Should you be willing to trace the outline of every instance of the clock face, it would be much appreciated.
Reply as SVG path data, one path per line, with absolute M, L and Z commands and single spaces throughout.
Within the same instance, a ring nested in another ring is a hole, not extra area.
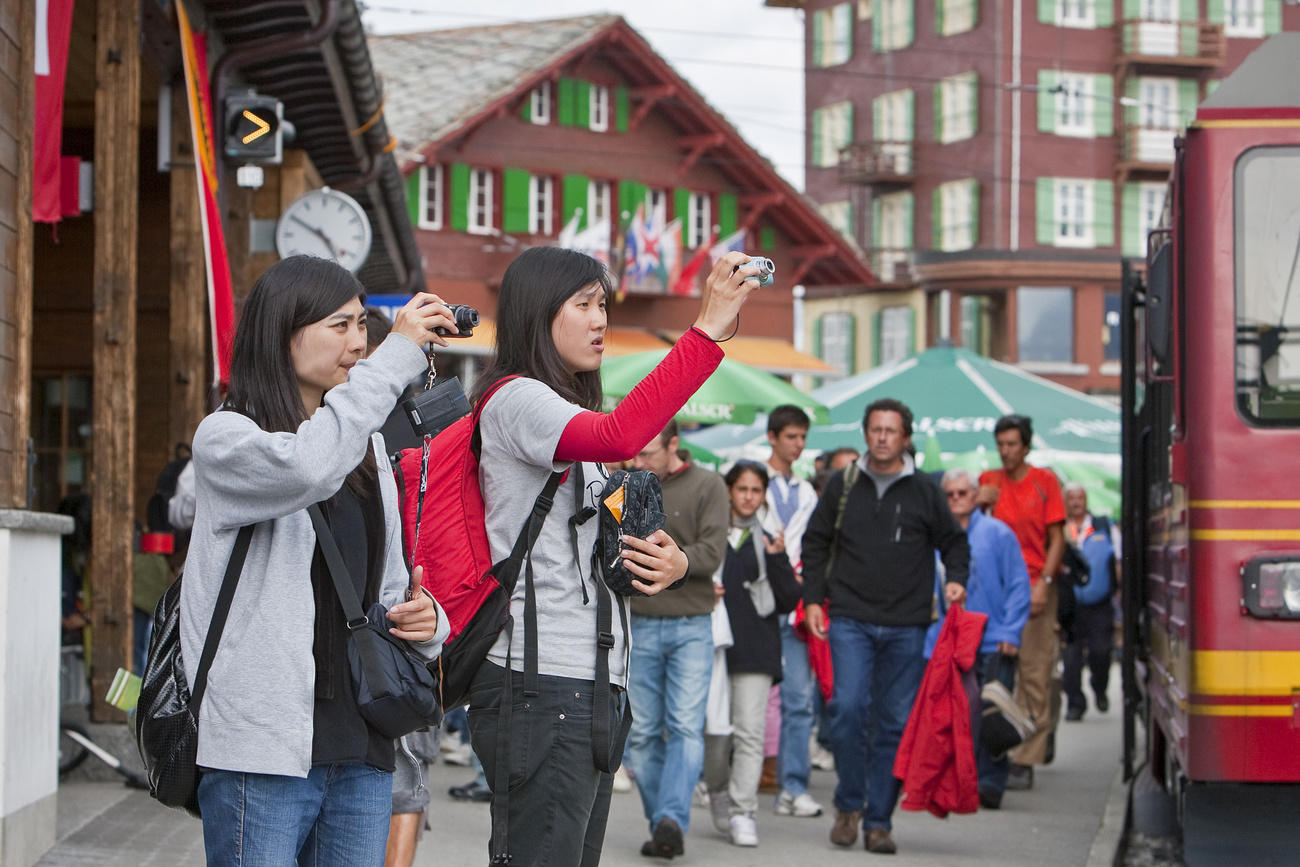
M 355 199 L 344 193 L 326 188 L 308 192 L 290 204 L 279 219 L 275 235 L 277 251 L 282 258 L 302 254 L 331 259 L 354 273 L 359 270 L 368 257 L 372 239 L 371 226 L 365 211 Z

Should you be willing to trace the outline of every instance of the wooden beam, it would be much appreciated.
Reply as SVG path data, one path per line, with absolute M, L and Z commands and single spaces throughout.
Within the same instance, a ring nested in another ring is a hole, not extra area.
M 92 714 L 99 721 L 122 720 L 125 714 L 103 701 L 118 667 L 131 668 L 132 624 L 132 589 L 136 392 L 136 304 L 141 60 L 139 50 L 142 0 L 116 0 L 97 4 L 96 39 L 94 273 L 93 363 L 94 367 L 92 504 L 94 516 L 91 569 L 93 588 L 90 607 L 93 639 Z
M 725 135 L 721 133 L 680 137 L 677 144 L 689 150 L 684 159 L 677 169 L 676 176 L 678 180 L 682 179 L 706 152 L 722 145 L 726 139 Z
M 789 279 L 791 285 L 798 285 L 814 264 L 820 260 L 834 255 L 836 251 L 835 245 L 830 244 L 822 245 L 809 245 L 792 247 L 787 251 L 790 256 L 801 257 L 794 273 Z
M 676 95 L 677 91 L 675 86 L 669 84 L 630 89 L 629 95 L 631 99 L 640 102 L 629 120 L 628 128 L 630 132 L 634 132 L 644 120 L 656 104 L 661 100 L 671 98 Z
M 738 229 L 747 232 L 754 227 L 768 208 L 780 206 L 785 200 L 785 195 L 781 192 L 769 192 L 760 194 L 743 195 L 739 197 L 738 204 L 743 208 L 747 209 L 746 215 Z
M 9 347 L 12 363 L 8 381 L 0 384 L 9 402 L 14 433 L 4 506 L 21 509 L 28 507 L 28 464 L 27 445 L 29 437 L 32 350 L 34 257 L 31 208 L 33 177 L 34 79 L 35 35 L 34 4 L 20 1 L 18 14 L 20 41 L 20 57 L 18 127 L 15 133 L 18 138 L 14 211 L 16 218 L 16 248 L 14 260 L 13 345 Z
M 207 388 L 210 380 L 207 374 L 208 346 L 206 304 L 206 272 L 201 218 L 187 94 L 184 86 L 173 86 L 172 91 L 171 131 L 170 212 L 169 383 L 168 448 L 179 442 L 191 442 L 194 431 L 208 409 Z

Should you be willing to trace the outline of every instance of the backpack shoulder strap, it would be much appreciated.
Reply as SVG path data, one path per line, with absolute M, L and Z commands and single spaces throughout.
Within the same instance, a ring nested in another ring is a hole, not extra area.
M 830 546 L 830 552 L 828 558 L 825 577 L 828 582 L 835 563 L 835 558 L 838 541 L 850 492 L 862 472 L 856 461 L 851 463 L 842 470 L 843 487 L 837 504 L 835 521 Z

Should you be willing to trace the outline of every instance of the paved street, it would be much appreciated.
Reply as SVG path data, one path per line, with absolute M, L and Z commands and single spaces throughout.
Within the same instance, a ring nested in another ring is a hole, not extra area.
M 1032 792 L 1007 792 L 1001 810 L 939 820 L 928 814 L 896 813 L 894 834 L 901 851 L 890 865 L 1087 865 L 1095 843 L 1094 864 L 1110 864 L 1117 844 L 1123 804 L 1118 798 L 1120 718 L 1114 709 L 1107 716 L 1090 713 L 1083 722 L 1062 724 L 1055 764 L 1038 770 Z M 130 791 L 115 783 L 72 783 L 60 790 L 59 843 L 42 861 L 42 865 L 113 867 L 144 865 L 202 865 L 201 825 L 183 814 L 158 807 L 144 792 Z M 760 847 L 748 850 L 735 848 L 713 830 L 706 809 L 695 809 L 682 863 L 717 865 L 783 865 L 815 863 L 849 863 L 872 858 L 861 849 L 839 850 L 827 841 L 831 818 L 801 819 L 774 816 L 769 810 L 759 817 Z M 468 780 L 468 769 L 439 765 L 431 773 L 433 832 L 426 834 L 416 863 L 427 867 L 485 863 L 489 822 L 487 805 L 458 803 L 446 797 L 446 788 Z M 615 794 L 603 865 L 647 865 L 638 850 L 648 835 L 637 794 Z M 813 796 L 829 807 L 835 774 L 814 771 Z M 1120 707 L 1117 676 L 1111 688 L 1111 708 Z

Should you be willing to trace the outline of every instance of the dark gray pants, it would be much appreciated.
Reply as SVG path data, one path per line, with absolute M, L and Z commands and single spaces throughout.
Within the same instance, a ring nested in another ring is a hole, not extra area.
M 539 697 L 524 697 L 522 675 L 515 671 L 508 751 L 509 772 L 508 839 L 514 866 L 543 865 L 594 867 L 599 864 L 612 790 L 612 775 L 596 771 L 592 753 L 593 682 L 547 675 L 539 677 Z M 503 668 L 485 661 L 470 687 L 469 724 L 473 748 L 483 765 L 487 780 L 494 791 L 492 811 L 499 809 L 496 788 L 498 719 L 503 681 Z M 613 686 L 598 712 L 609 714 L 612 734 L 615 739 L 627 692 Z M 622 756 L 623 745 L 617 743 L 614 756 Z

